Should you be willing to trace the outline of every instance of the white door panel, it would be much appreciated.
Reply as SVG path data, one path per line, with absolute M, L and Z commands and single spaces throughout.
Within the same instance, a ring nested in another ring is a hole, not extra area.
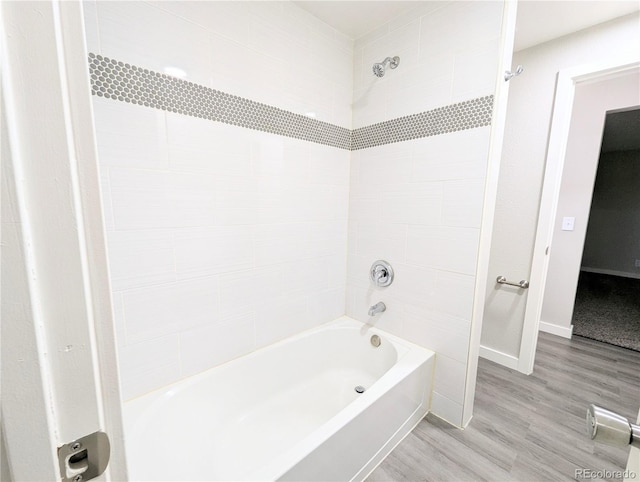
M 2 161 L 4 214 L 9 214 L 2 227 L 2 426 L 12 478 L 16 480 L 60 480 L 56 448 L 96 431 L 106 432 L 111 439 L 112 451 L 110 470 L 101 479 L 126 480 L 114 335 L 98 183 L 98 174 L 81 6 L 79 2 L 1 2 L 0 9 L 2 32 Z

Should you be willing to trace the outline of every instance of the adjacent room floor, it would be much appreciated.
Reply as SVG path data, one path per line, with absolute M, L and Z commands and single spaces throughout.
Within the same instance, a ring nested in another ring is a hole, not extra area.
M 608 343 L 640 351 L 640 279 L 593 273 L 581 271 L 579 279 L 575 305 L 572 320 L 574 327 L 573 333 L 582 336 Z
M 370 476 L 367 481 L 543 481 L 576 480 L 576 470 L 582 469 L 620 471 L 626 467 L 629 448 L 617 448 L 594 443 L 587 435 L 585 417 L 588 404 L 594 403 L 635 420 L 640 406 L 640 353 L 576 336 L 571 340 L 540 332 L 534 374 L 527 376 L 480 358 L 474 416 L 465 431 L 454 428 L 432 415 L 427 416 L 398 446 Z

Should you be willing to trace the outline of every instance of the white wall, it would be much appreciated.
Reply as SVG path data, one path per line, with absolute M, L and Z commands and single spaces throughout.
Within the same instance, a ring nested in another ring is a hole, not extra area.
M 345 313 L 346 254 L 349 168 L 349 151 L 337 148 L 93 96 L 109 249 L 109 259 L 120 350 L 120 366 L 125 400 L 131 398 L 339 316 Z M 190 81 L 301 114 L 314 111 L 316 119 L 347 127 L 351 125 L 352 42 L 289 2 L 100 2 L 84 4 L 89 51 L 162 73 L 168 67 L 182 69 Z
M 577 285 L 599 156 L 605 119 L 607 111 L 640 105 L 640 76 L 637 70 L 633 73 L 611 79 L 576 86 L 576 90 L 559 197 L 541 316 L 541 321 L 548 325 L 570 329 Z M 566 216 L 575 217 L 575 229 L 571 231 L 562 231 L 562 218 Z M 618 249 L 616 244 L 611 249 Z
M 492 240 L 490 267 L 488 281 L 494 288 L 487 291 L 482 338 L 482 346 L 513 357 L 519 356 L 527 292 L 501 288 L 495 285 L 495 279 L 499 274 L 515 280 L 528 279 L 530 273 L 549 133 L 555 90 L 556 75 L 559 70 L 595 62 L 627 57 L 638 50 L 640 35 L 638 30 L 639 14 L 633 14 L 515 53 L 513 65 L 523 64 L 525 72 L 511 82 L 505 135 Z
M 640 278 L 640 266 L 635 266 L 635 260 L 640 258 L 640 195 L 640 150 L 602 152 L 599 161 L 585 241 L 581 270 L 631 277 Z
M 487 126 L 354 151 L 352 157 L 349 226 L 349 260 L 347 290 L 347 314 L 437 351 L 436 371 L 432 408 L 433 413 L 459 426 L 464 424 L 462 419 L 476 271 L 490 130 Z M 494 93 L 497 71 L 503 2 L 453 2 L 429 5 L 409 16 L 398 17 L 355 43 L 354 94 L 354 127 L 387 120 Z M 375 259 L 387 259 L 395 269 L 396 279 L 389 288 L 374 288 L 368 278 L 369 268 Z M 400 66 L 379 79 L 371 73 L 372 64 L 395 54 L 401 57 Z M 384 300 L 388 310 L 372 319 L 367 313 L 370 305 Z

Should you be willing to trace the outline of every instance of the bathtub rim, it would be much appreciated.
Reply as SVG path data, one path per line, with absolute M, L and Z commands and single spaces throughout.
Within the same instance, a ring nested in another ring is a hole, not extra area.
M 387 339 L 393 342 L 397 352 L 398 358 L 394 366 L 411 350 L 423 350 L 436 355 L 434 351 L 411 342 L 372 325 L 344 315 L 335 319 L 302 331 L 291 336 L 260 347 L 254 350 L 175 381 L 163 386 L 141 394 L 129 399 L 121 401 L 122 405 L 130 408 L 148 397 L 152 398 L 160 397 L 174 387 L 181 391 L 198 382 L 201 378 L 205 378 L 211 371 L 223 369 L 239 359 L 251 359 L 267 351 L 274 350 L 283 345 L 310 336 L 315 333 L 328 329 L 353 328 L 369 331 L 371 335 L 375 334 L 382 335 L 383 340 Z

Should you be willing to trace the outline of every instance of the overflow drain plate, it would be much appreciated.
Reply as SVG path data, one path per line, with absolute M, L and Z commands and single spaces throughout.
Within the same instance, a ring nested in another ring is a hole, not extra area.
M 355 391 L 359 394 L 363 393 L 365 390 L 366 389 L 362 386 L 359 385 L 355 387 Z

